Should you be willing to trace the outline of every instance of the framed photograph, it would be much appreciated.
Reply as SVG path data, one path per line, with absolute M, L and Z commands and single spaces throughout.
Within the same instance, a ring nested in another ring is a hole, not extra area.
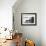
M 37 25 L 37 14 L 35 13 L 21 13 L 21 25 Z

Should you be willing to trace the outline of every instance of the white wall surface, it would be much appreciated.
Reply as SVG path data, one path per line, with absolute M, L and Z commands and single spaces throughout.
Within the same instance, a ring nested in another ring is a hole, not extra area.
M 15 5 L 14 4 L 13 10 L 14 14 L 15 18 L 14 16 L 15 22 L 14 21 L 15 24 L 15 31 L 16 29 L 20 32 L 23 32 L 25 39 L 27 37 L 29 39 L 33 39 L 35 42 L 36 46 L 46 46 L 46 0 L 23 0 L 22 4 L 21 2 L 19 6 L 17 4 Z M 21 13 L 32 13 L 35 12 L 37 13 L 37 26 L 21 26 Z M 16 6 L 17 5 L 17 8 Z M 27 34 L 28 34 L 28 35 L 27 36 Z
M 41 34 L 42 46 L 46 46 L 46 0 L 42 0 L 41 3 Z
M 13 8 L 15 23 L 14 21 L 15 26 L 15 30 L 18 30 L 18 32 L 22 32 L 24 37 L 25 38 L 29 39 L 34 40 L 34 41 L 36 45 L 37 46 L 41 46 L 41 32 L 40 27 L 41 25 L 40 24 L 41 20 L 40 22 L 41 18 L 41 0 L 23 0 L 22 4 L 21 2 L 20 5 L 16 8 L 16 5 L 14 5 L 15 7 Z M 35 26 L 22 26 L 21 23 L 21 13 L 37 13 L 37 25 Z
M 0 27 L 6 27 L 10 29 L 12 29 L 12 14 L 13 16 L 12 11 L 12 7 L 16 1 L 17 0 L 0 0 Z

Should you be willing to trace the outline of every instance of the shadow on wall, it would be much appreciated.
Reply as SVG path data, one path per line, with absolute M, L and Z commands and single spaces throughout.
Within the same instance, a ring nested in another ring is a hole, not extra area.
M 35 38 L 35 35 L 34 37 L 30 34 L 26 35 L 28 34 L 23 34 L 23 36 L 25 40 L 28 39 L 33 40 L 36 46 L 41 46 L 41 42 L 40 38 Z

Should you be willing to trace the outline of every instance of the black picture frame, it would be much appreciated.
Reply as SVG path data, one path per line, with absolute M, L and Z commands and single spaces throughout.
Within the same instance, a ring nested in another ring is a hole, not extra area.
M 28 26 L 33 26 L 37 25 L 37 13 L 21 13 L 21 25 Z

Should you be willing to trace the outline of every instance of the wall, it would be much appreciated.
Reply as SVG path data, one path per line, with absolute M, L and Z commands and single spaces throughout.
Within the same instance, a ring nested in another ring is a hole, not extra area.
M 18 32 L 22 32 L 23 34 L 24 39 L 27 39 L 25 38 L 29 39 L 34 40 L 34 41 L 36 45 L 37 46 L 41 46 L 41 33 L 40 26 L 40 22 L 41 18 L 40 20 L 41 16 L 40 17 L 41 13 L 41 1 L 39 0 L 24 0 L 20 3 L 21 4 L 16 7 L 16 4 L 15 6 L 14 4 L 15 7 L 13 7 L 14 18 L 15 22 L 14 20 L 15 28 L 15 30 L 18 30 Z M 37 13 L 37 25 L 35 26 L 22 26 L 21 23 L 21 13 Z
M 42 46 L 46 46 L 46 0 L 42 0 L 41 3 L 41 25 L 40 23 L 41 27 L 40 26 L 41 29 L 41 36 Z
M 13 4 L 17 1 L 15 0 L 0 0 L 0 27 L 8 27 L 6 28 L 12 29 L 12 14 L 13 16 L 12 12 L 12 8 Z

